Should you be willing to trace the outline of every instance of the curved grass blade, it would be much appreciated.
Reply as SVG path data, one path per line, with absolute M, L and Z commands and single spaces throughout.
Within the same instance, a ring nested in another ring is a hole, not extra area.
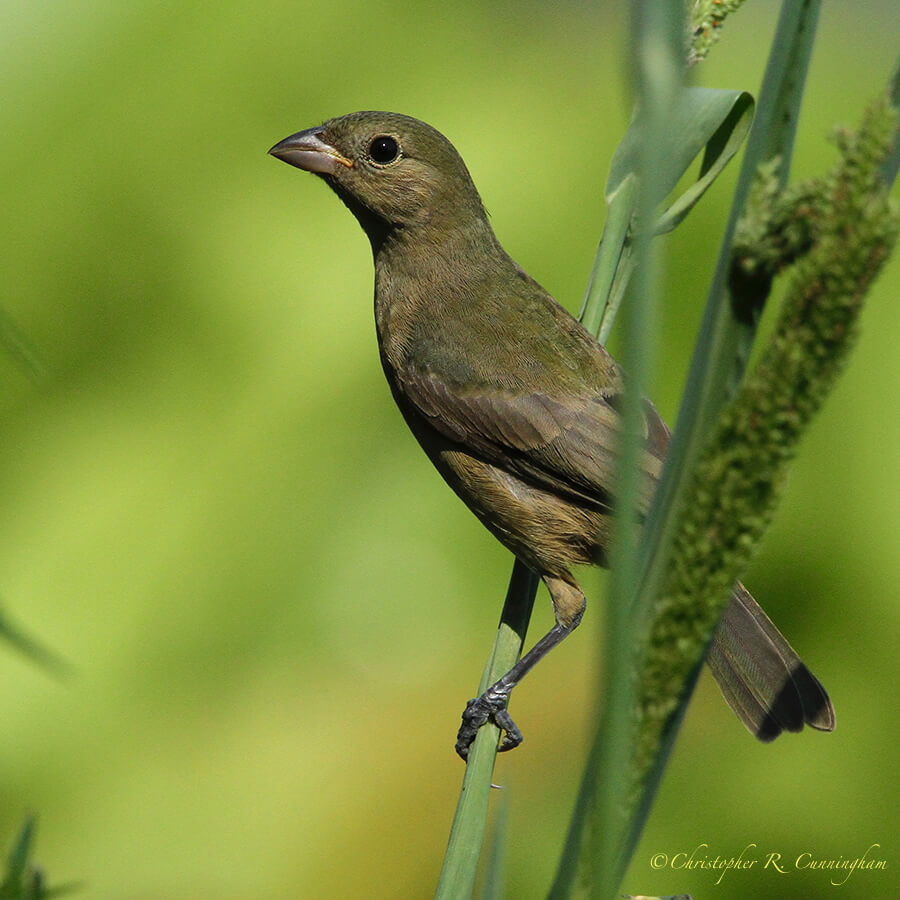
M 658 234 L 670 231 L 680 224 L 732 159 L 750 131 L 755 102 L 748 92 L 702 88 L 685 88 L 679 95 L 669 117 L 670 126 L 665 136 L 665 153 L 659 154 L 661 171 L 654 173 L 652 206 L 656 207 L 672 192 L 701 152 L 703 156 L 697 180 L 672 200 L 656 221 L 653 231 Z M 634 268 L 632 243 L 638 226 L 637 218 L 635 173 L 639 164 L 643 127 L 642 117 L 637 114 L 616 150 L 606 184 L 605 197 L 609 211 L 581 313 L 581 321 L 605 344 Z

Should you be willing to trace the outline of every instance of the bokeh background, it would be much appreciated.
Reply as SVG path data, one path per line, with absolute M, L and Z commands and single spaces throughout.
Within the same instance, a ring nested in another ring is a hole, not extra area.
M 628 119 L 624 3 L 194 2 L 44 2 L 0 4 L 1 307 L 30 338 L 49 374 L 36 385 L 6 356 L 0 358 L 0 598 L 8 615 L 71 663 L 73 674 L 57 678 L 0 644 L 0 844 L 8 845 L 27 812 L 39 815 L 38 857 L 52 882 L 83 880 L 86 898 L 427 897 L 434 888 L 463 771 L 451 743 L 490 646 L 511 561 L 437 477 L 395 411 L 379 367 L 371 313 L 371 253 L 358 225 L 322 183 L 265 155 L 284 135 L 356 108 L 396 109 L 428 120 L 450 136 L 467 160 L 507 250 L 565 305 L 577 311 L 602 225 L 605 169 Z M 840 723 L 833 736 L 805 733 L 762 747 L 747 735 L 704 675 L 624 889 L 635 894 L 690 892 L 696 897 L 891 897 L 897 885 L 897 596 L 900 571 L 899 263 L 895 259 L 871 296 L 860 342 L 843 379 L 803 444 L 781 510 L 746 581 L 832 693 Z M 587 624 L 516 691 L 514 710 L 527 742 L 497 765 L 509 804 L 509 897 L 542 897 L 556 863 L 584 757 L 605 580 L 590 574 Z M 900 29 L 893 1 L 825 4 L 794 165 L 798 176 L 820 172 L 834 157 L 825 137 L 835 123 L 852 123 L 892 70 Z M 729 173 L 671 239 L 654 398 L 672 421 L 735 173 Z M 888 871 L 855 874 L 837 889 L 826 872 L 754 870 L 727 874 L 652 869 L 653 854 L 687 852 L 705 842 L 711 855 L 780 853 L 853 858 L 877 842 Z M 758 1 L 736 16 L 696 81 L 757 92 L 777 6 Z M 540 595 L 532 635 L 550 626 L 549 602 Z

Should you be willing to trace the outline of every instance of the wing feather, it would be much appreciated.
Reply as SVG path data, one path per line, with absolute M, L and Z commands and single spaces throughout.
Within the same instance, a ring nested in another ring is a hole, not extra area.
M 405 372 L 404 395 L 437 432 L 488 461 L 537 486 L 555 492 L 591 506 L 609 507 L 611 491 L 615 478 L 616 454 L 621 428 L 617 394 L 586 391 L 580 395 L 554 396 L 538 392 L 519 392 L 492 386 L 456 386 L 433 373 Z M 643 483 L 640 501 L 640 513 L 646 512 L 659 473 L 669 433 L 652 404 L 646 402 L 643 429 L 646 451 L 642 457 Z

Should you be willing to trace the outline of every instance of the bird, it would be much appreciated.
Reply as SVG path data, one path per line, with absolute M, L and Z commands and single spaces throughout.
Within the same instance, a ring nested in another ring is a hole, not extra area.
M 511 690 L 533 666 L 577 627 L 586 608 L 585 594 L 571 570 L 577 565 L 607 565 L 615 498 L 617 444 L 622 430 L 620 411 L 626 375 L 595 337 L 507 254 L 496 237 L 481 198 L 464 161 L 451 142 L 432 126 L 400 113 L 364 111 L 342 115 L 288 136 L 268 150 L 272 156 L 323 179 L 360 223 L 370 242 L 374 261 L 374 312 L 381 363 L 394 399 L 409 429 L 444 479 L 488 530 L 547 585 L 556 623 L 505 675 L 465 707 L 455 749 L 464 760 L 479 728 L 490 720 L 501 729 L 500 751 L 518 746 L 523 736 L 507 710 Z M 826 732 L 835 728 L 834 710 L 829 695 L 743 585 L 736 583 L 706 659 L 728 704 L 751 733 L 764 742 L 807 725 Z M 644 399 L 640 450 L 638 517 L 646 514 L 660 475 L 671 433 L 652 403 Z

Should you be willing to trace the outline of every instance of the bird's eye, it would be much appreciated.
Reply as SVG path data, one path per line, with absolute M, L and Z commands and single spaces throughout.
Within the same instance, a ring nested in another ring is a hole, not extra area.
M 398 157 L 400 150 L 398 143 L 393 137 L 382 135 L 374 138 L 369 145 L 369 155 L 374 162 L 381 164 L 387 164 L 392 162 Z

